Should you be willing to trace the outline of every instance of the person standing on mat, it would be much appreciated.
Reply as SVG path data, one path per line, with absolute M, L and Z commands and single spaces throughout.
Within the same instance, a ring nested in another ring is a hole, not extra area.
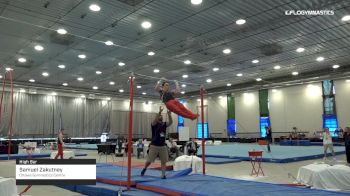
M 63 133 L 64 129 L 60 129 L 58 135 L 58 146 L 57 144 L 58 148 L 58 151 L 55 157 L 55 159 L 57 159 L 59 155 L 61 158 L 62 160 L 63 158 L 63 144 L 64 146 L 63 139 Z
M 346 154 L 347 162 L 350 167 L 350 128 L 348 127 L 346 127 L 343 135 L 345 144 Z
M 332 141 L 332 138 L 330 134 L 329 128 L 324 128 L 323 137 L 324 153 L 324 160 L 326 160 L 327 156 L 328 147 L 332 153 L 334 161 L 335 159 L 335 154 Z
M 145 166 L 141 173 L 141 176 L 145 176 L 144 175 L 149 165 L 159 156 L 161 163 L 161 167 L 162 173 L 161 178 L 164 179 L 166 178 L 165 173 L 166 168 L 166 164 L 168 160 L 168 150 L 165 142 L 166 140 L 166 129 L 171 125 L 173 121 L 171 116 L 171 112 L 168 110 L 167 114 L 168 116 L 169 122 L 163 122 L 163 118 L 161 114 L 164 108 L 160 107 L 159 112 L 152 123 L 152 137 L 150 145 L 147 159 L 145 163 Z
M 139 160 L 141 153 L 143 153 L 144 149 L 144 145 L 142 141 L 142 139 L 139 139 L 137 146 L 137 157 Z
M 272 132 L 270 127 L 266 126 L 265 125 L 266 135 L 266 139 L 267 147 L 269 154 L 271 151 L 270 144 L 272 141 Z

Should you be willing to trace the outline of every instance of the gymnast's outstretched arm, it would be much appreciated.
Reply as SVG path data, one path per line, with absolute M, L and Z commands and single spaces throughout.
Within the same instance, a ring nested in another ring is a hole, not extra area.
M 179 82 L 175 80 L 176 89 L 175 90 L 173 93 L 175 94 L 173 95 L 179 94 L 181 90 L 180 87 Z
M 161 80 L 159 80 L 156 85 L 155 88 L 156 91 L 158 92 L 162 90 L 161 84 Z
M 163 107 L 161 106 L 160 105 L 159 112 L 155 117 L 153 123 L 152 121 L 152 126 L 156 125 L 158 121 L 159 117 L 159 115 L 160 117 L 163 110 Z

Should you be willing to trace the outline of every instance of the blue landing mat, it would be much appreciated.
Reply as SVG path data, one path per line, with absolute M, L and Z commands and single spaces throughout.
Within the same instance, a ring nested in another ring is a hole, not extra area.
M 310 140 L 282 140 L 279 142 L 280 146 L 310 146 L 311 144 Z
M 28 155 L 26 154 L 11 154 L 10 156 L 10 160 L 19 159 L 24 159 L 28 158 Z M 35 158 L 42 158 L 49 157 L 52 155 L 49 153 L 35 153 L 30 157 Z M 8 155 L 6 154 L 1 154 L 0 156 L 0 160 L 8 160 Z M 81 153 L 76 153 L 75 156 L 87 156 L 87 154 Z
M 243 161 L 241 159 L 225 158 L 208 157 L 207 157 L 205 159 L 206 163 L 213 164 L 219 164 L 234 163 Z
M 248 181 L 232 179 L 225 178 L 205 175 L 191 175 L 182 177 L 160 181 L 149 182 L 141 183 L 137 184 L 137 188 L 169 195 L 199 195 L 203 196 L 206 195 L 235 196 L 260 195 L 273 196 L 298 196 L 303 195 L 316 196 L 314 195 L 320 196 L 345 195 L 349 196 L 349 194 L 319 190 L 304 188 L 295 187 L 291 187 L 283 185 L 279 185 L 267 183 Z
M 132 187 L 130 191 L 127 191 L 127 188 L 114 185 L 105 184 L 96 182 L 96 185 L 77 185 L 63 186 L 59 186 L 59 187 L 75 192 L 90 196 L 117 196 L 119 190 L 123 190 L 122 195 L 131 196 L 160 196 L 161 194 L 156 193 L 148 191 L 141 190 L 133 188 Z
M 264 151 L 263 154 L 263 162 L 285 163 L 306 160 L 321 158 L 323 157 L 323 147 L 319 146 L 287 146 L 271 145 L 271 153 L 267 153 L 266 146 L 261 146 L 257 144 L 251 144 L 229 143 L 225 143 L 217 146 L 206 146 L 206 157 L 230 158 L 234 158 L 241 159 L 246 161 L 250 160 L 248 155 L 248 151 L 255 150 L 260 150 Z M 345 154 L 345 148 L 336 146 L 334 148 L 336 154 Z M 201 153 L 201 148 L 199 149 L 199 157 Z
M 98 164 L 96 168 L 97 175 L 96 173 L 97 182 L 98 181 L 104 183 L 118 185 L 126 185 L 127 183 L 127 167 L 115 166 L 103 164 Z M 161 172 L 160 170 L 150 169 L 146 170 L 145 176 L 140 176 L 141 170 L 143 169 L 137 168 L 132 168 L 131 171 L 132 185 L 136 185 L 134 184 L 141 182 L 146 182 L 151 181 L 160 180 Z M 179 171 L 168 171 L 167 170 L 166 175 L 168 179 L 184 176 L 189 174 L 193 171 L 192 170 L 191 168 Z
M 323 146 L 323 142 L 311 142 L 311 146 Z M 345 146 L 344 143 L 333 143 L 333 146 Z
M 98 149 L 96 144 L 65 144 L 65 148 L 70 149 L 74 149 L 89 150 L 96 150 Z

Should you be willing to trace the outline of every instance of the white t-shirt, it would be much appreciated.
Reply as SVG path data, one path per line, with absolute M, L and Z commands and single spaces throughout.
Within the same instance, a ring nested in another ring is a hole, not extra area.
M 332 139 L 331 135 L 326 133 L 325 131 L 323 134 L 323 144 L 325 145 L 332 144 Z

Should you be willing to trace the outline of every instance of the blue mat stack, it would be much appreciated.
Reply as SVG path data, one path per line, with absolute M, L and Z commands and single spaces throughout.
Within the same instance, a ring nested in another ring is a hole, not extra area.
M 186 195 L 207 196 L 211 195 L 230 196 L 234 195 L 237 196 L 258 195 L 281 196 L 279 195 L 290 196 L 295 196 L 306 195 L 315 196 L 313 195 L 322 196 L 330 196 L 335 195 L 344 196 L 350 194 L 335 192 L 318 190 L 305 188 L 293 187 L 282 185 L 250 181 L 231 179 L 225 178 L 206 175 L 188 175 L 190 176 L 185 176 L 174 179 L 172 179 L 161 181 L 146 182 L 137 184 L 137 188 L 145 190 L 152 191 L 163 194 L 168 195 Z
M 157 193 L 133 188 L 132 187 L 130 191 L 127 191 L 127 187 L 123 186 L 112 185 L 101 183 L 96 183 L 96 185 L 80 185 L 72 186 L 74 185 L 68 186 L 59 186 L 59 187 L 75 192 L 90 196 L 116 196 L 119 191 L 122 191 L 122 195 L 131 196 L 158 196 L 163 195 Z
M 314 159 L 321 158 L 324 156 L 323 152 L 323 148 L 318 146 L 289 146 L 271 145 L 271 153 L 268 153 L 266 146 L 262 146 L 257 144 L 243 144 L 232 143 L 228 144 L 224 144 L 217 146 L 206 146 L 206 157 L 224 158 L 231 159 L 240 159 L 244 161 L 249 161 L 250 159 L 248 152 L 254 150 L 263 151 L 263 162 L 286 163 Z M 336 154 L 345 154 L 345 148 L 336 146 L 334 148 Z M 201 149 L 199 149 L 198 155 L 201 156 Z
M 115 196 L 119 191 L 123 191 L 122 195 L 138 196 L 139 195 L 149 196 L 168 195 L 215 195 L 228 196 L 235 195 L 239 196 L 254 195 L 261 195 L 278 196 L 282 194 L 285 196 L 314 195 L 322 196 L 343 195 L 349 195 L 344 193 L 318 190 L 305 188 L 293 187 L 282 185 L 250 181 L 240 180 L 204 175 L 188 175 L 189 171 L 169 172 L 168 178 L 164 180 L 159 178 L 160 171 L 149 170 L 146 174 L 151 175 L 143 177 L 138 176 L 140 171 L 139 169 L 132 168 L 133 179 L 131 180 L 136 181 L 136 188 L 132 187 L 130 191 L 127 191 L 125 186 L 113 185 L 97 182 L 97 185 L 58 186 L 66 189 L 86 195 L 93 196 Z M 104 164 L 97 164 L 97 176 L 108 176 L 115 180 L 126 180 L 125 175 L 120 176 L 126 168 Z M 118 177 L 118 172 L 120 177 Z
M 240 159 L 231 158 L 227 158 L 211 157 L 206 157 L 205 159 L 206 163 L 213 164 L 220 164 L 235 163 L 243 161 Z
M 308 140 L 282 140 L 279 142 L 280 146 L 310 146 L 311 144 L 312 143 Z

